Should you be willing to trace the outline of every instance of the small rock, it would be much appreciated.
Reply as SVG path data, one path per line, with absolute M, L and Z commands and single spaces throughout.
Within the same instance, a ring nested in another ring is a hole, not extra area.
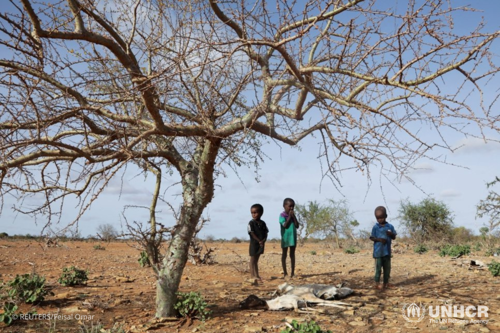
M 365 326 L 366 324 L 362 321 L 353 321 L 348 323 L 350 324 L 348 325 L 355 326 Z
M 243 282 L 243 285 L 249 285 L 254 286 L 258 285 L 258 280 L 254 278 L 250 279 L 248 279 Z
M 115 281 L 121 283 L 130 283 L 135 281 L 135 279 L 131 279 L 130 277 L 115 277 Z
M 292 323 L 294 320 L 298 322 L 298 323 L 303 322 L 307 319 L 306 318 L 300 317 L 285 317 L 285 321 L 289 323 Z

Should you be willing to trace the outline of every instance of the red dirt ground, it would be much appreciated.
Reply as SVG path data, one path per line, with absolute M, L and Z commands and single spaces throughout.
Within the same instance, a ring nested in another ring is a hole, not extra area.
M 321 314 L 300 314 L 293 312 L 274 312 L 258 310 L 239 310 L 238 303 L 250 294 L 269 299 L 270 295 L 283 280 L 279 278 L 281 271 L 279 243 L 268 243 L 259 265 L 264 282 L 255 286 L 248 282 L 248 243 L 215 243 L 207 245 L 216 249 L 216 264 L 208 266 L 194 266 L 189 263 L 185 269 L 180 291 L 200 291 L 213 310 L 212 318 L 204 322 L 196 320 L 190 325 L 185 324 L 179 327 L 180 322 L 174 318 L 155 320 L 155 278 L 151 268 L 141 268 L 138 263 L 139 251 L 124 242 L 100 243 L 106 250 L 94 250 L 95 242 L 65 242 L 56 247 L 45 248 L 36 241 L 0 240 L 0 279 L 6 282 L 21 274 L 34 271 L 47 278 L 47 284 L 54 294 L 35 307 L 38 314 L 62 314 L 67 316 L 59 320 L 19 320 L 8 327 L 0 323 L 0 332 L 81 332 L 83 324 L 88 332 L 100 322 L 106 329 L 119 326 L 126 332 L 279 332 L 285 328 L 285 321 L 315 320 L 325 331 L 342 332 L 500 332 L 500 278 L 492 276 L 488 270 L 469 269 L 447 258 L 440 258 L 435 251 L 422 255 L 415 254 L 410 249 L 403 253 L 395 253 L 392 262 L 392 281 L 395 285 L 394 289 L 379 292 L 373 289 L 373 260 L 369 249 L 350 255 L 334 250 L 323 243 L 307 244 L 297 248 L 297 276 L 290 282 L 294 284 L 315 283 L 337 284 L 345 281 L 356 293 L 346 301 L 357 306 L 354 310 L 328 308 Z M 489 315 L 487 324 L 431 322 L 428 315 L 420 323 L 410 323 L 402 316 L 403 305 L 412 303 L 431 305 L 451 304 L 460 305 L 489 306 Z M 57 283 L 63 267 L 73 266 L 90 271 L 87 286 L 65 287 Z M 473 254 L 469 259 L 474 258 L 488 263 L 492 259 Z M 23 304 L 21 311 L 28 312 L 32 307 Z

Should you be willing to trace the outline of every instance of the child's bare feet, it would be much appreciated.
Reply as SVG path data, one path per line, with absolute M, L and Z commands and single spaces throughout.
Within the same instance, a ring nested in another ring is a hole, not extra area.
M 378 290 L 382 290 L 383 288 L 384 287 L 380 284 L 376 284 L 374 287 L 374 289 Z
M 388 283 L 383 285 L 384 289 L 391 289 L 395 287 L 393 286 L 395 285 L 391 284 Z

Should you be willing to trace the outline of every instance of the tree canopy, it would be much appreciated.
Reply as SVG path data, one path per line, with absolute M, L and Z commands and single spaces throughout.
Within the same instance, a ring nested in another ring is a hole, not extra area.
M 488 225 L 488 232 L 491 233 L 500 225 L 500 194 L 494 190 L 490 189 L 485 199 L 480 200 L 477 206 L 477 217 L 489 216 L 490 219 Z M 487 184 L 487 187 L 490 188 L 497 184 L 500 184 L 500 178 L 495 176 L 495 180 Z
M 157 180 L 151 204 L 151 238 L 156 236 L 155 212 L 158 200 L 163 198 L 162 181 L 175 172 L 181 177 L 183 201 L 162 267 L 155 267 L 158 278 L 157 316 L 172 315 L 175 296 L 187 257 L 187 249 L 203 210 L 214 196 L 214 180 L 229 169 L 237 170 L 241 165 L 259 165 L 263 160 L 261 146 L 270 140 L 293 146 L 314 133 L 322 144 L 320 155 L 326 164 L 325 173 L 336 179 L 338 172 L 345 168 L 343 157 L 349 158 L 360 171 L 369 172 L 370 165 L 378 164 L 383 175 L 403 176 L 419 157 L 436 157 L 428 152 L 435 148 L 451 149 L 446 138 L 449 130 L 467 135 L 470 123 L 479 128 L 496 126 L 491 114 L 492 105 L 481 99 L 482 86 L 498 71 L 490 48 L 500 32 L 489 31 L 481 24 L 467 32 L 455 30 L 456 13 L 472 13 L 470 8 L 453 8 L 451 1 L 433 0 L 396 2 L 369 0 L 294 1 L 280 0 L 275 3 L 236 1 L 134 1 L 60 0 L 45 2 L 30 0 L 11 1 L 0 11 L 0 196 L 34 197 L 35 206 L 16 205 L 15 209 L 36 216 L 44 214 L 48 225 L 61 218 L 66 197 L 77 198 L 78 206 L 75 222 L 84 214 L 111 180 L 121 176 L 128 168 L 154 174 Z M 421 135 L 422 126 L 434 135 Z
M 412 203 L 408 200 L 400 202 L 399 217 L 402 224 L 406 229 L 412 238 L 419 244 L 425 241 L 436 241 L 449 239 L 452 235 L 453 219 L 453 215 L 445 203 L 432 198 L 427 198 L 416 204 Z
M 340 247 L 339 237 L 342 232 L 346 231 L 348 237 L 352 237 L 352 228 L 349 226 L 356 227 L 355 223 L 351 224 L 353 221 L 352 213 L 350 210 L 347 202 L 343 200 L 330 200 L 325 204 L 321 204 L 315 201 L 309 202 L 304 205 L 297 205 L 297 214 L 305 232 L 304 238 L 306 239 L 312 236 L 330 239 L 335 239 L 337 247 Z

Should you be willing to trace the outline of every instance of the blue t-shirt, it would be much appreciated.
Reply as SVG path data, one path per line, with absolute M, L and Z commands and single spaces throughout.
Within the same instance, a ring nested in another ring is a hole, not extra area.
M 384 244 L 381 242 L 374 242 L 373 257 L 375 258 L 387 256 L 391 256 L 391 245 L 392 239 L 386 233 L 389 229 L 394 235 L 398 235 L 397 234 L 394 228 L 391 224 L 386 222 L 383 226 L 377 222 L 372 229 L 371 237 L 378 238 L 386 239 L 388 241 Z

